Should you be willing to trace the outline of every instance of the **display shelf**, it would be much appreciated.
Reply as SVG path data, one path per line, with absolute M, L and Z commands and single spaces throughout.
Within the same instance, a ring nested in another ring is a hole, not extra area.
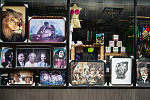
M 98 87 L 92 86 L 86 86 L 88 87 L 82 86 L 38 86 L 24 85 L 2 85 L 1 84 L 0 89 L 150 89 L 150 87 L 139 87 L 135 86 L 129 87 L 119 86 L 121 87 L 115 86 L 96 86 Z
M 104 60 L 104 45 L 80 45 L 80 47 L 87 48 L 99 48 L 98 55 L 100 55 L 99 58 L 100 60 Z M 77 46 L 73 45 L 71 47 L 71 60 L 74 60 L 75 58 L 75 50 Z
M 127 53 L 105 53 L 105 61 L 107 58 L 107 56 L 127 56 Z
M 62 46 L 66 46 L 66 43 L 64 42 L 50 43 L 38 42 L 40 43 L 35 42 L 37 43 L 33 42 L 0 42 L 1 47 L 2 46 L 6 46 L 10 45 L 13 46 L 20 45 L 24 46 L 29 45 L 36 45 L 34 46 L 38 45 L 36 46 L 40 45 L 45 46 L 45 45 L 49 45 Z
M 57 70 L 62 71 L 66 71 L 66 69 L 64 68 L 60 69 L 62 68 L 57 69 L 55 68 L 51 68 L 50 66 L 50 68 L 36 67 L 32 68 L 34 67 L 28 67 L 24 68 L 23 66 L 23 68 L 19 67 L 17 68 L 0 68 L 0 72 L 5 71 L 9 71 L 22 70 L 34 70 L 32 71 L 36 70 L 47 71 L 52 71 Z

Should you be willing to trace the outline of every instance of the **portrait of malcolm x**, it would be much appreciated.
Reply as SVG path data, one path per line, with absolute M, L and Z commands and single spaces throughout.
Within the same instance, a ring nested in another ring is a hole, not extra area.
M 117 63 L 115 67 L 116 68 L 115 71 L 117 76 L 116 79 L 122 79 L 122 80 L 126 78 L 126 75 L 125 75 L 128 70 L 128 62 L 119 62 L 121 63 Z

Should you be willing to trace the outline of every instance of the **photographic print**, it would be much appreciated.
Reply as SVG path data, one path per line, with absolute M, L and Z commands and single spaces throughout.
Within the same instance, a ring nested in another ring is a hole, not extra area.
M 150 61 L 138 61 L 137 64 L 137 82 L 138 86 L 150 86 L 150 79 L 149 81 L 150 73 Z
M 17 67 L 50 67 L 50 48 L 44 48 L 40 47 L 42 48 L 17 48 L 16 59 L 16 63 Z
M 131 84 L 132 70 L 132 58 L 112 58 L 111 61 L 111 84 L 119 84 L 117 85 L 121 84 L 119 85 L 126 84 Z
M 2 47 L 1 56 L 1 67 L 4 68 L 12 68 L 13 66 L 13 49 L 11 48 L 6 47 Z
M 13 73 L 10 73 L 9 84 L 33 84 L 33 72 L 27 71 L 17 71 Z
M 40 84 L 43 85 L 64 85 L 65 83 L 65 71 L 41 71 L 40 76 Z
M 30 41 L 35 42 L 64 42 L 65 34 L 65 19 L 63 18 L 59 18 L 43 17 L 32 17 L 29 22 L 30 26 L 29 24 L 29 37 Z
M 96 43 L 98 43 L 102 45 L 104 45 L 104 33 L 98 33 L 100 34 L 96 34 Z
M 24 6 L 3 6 L 2 9 L 2 35 L 1 37 L 3 42 L 21 42 L 25 41 L 25 30 L 26 14 L 26 7 Z
M 59 47 L 55 47 L 54 50 L 54 56 L 53 54 L 54 60 L 54 68 L 66 68 L 66 52 L 65 48 L 61 47 L 63 48 Z
M 100 61 L 93 62 L 95 61 L 91 62 L 93 61 L 87 62 L 73 62 L 72 60 L 71 65 L 71 84 L 74 85 L 104 85 L 105 83 L 105 75 L 104 62 L 98 62 Z

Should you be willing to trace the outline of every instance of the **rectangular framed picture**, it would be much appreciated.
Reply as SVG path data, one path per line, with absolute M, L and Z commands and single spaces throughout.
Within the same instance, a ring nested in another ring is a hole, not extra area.
M 24 47 L 20 48 L 18 46 L 16 53 L 16 67 L 50 67 L 51 62 L 50 61 L 50 55 L 51 57 L 50 52 L 50 47 L 33 47 L 35 48 L 31 47 L 28 47 L 24 48 L 26 47 L 22 48 Z
M 58 71 L 54 70 L 56 71 L 41 71 L 40 76 L 40 84 L 43 85 L 64 85 L 65 83 L 65 71 Z
M 13 66 L 13 60 L 14 62 L 13 57 L 13 48 L 6 47 L 2 47 L 1 56 L 1 68 L 12 68 Z
M 9 83 L 10 85 L 17 84 L 33 84 L 33 72 L 29 71 L 16 71 L 12 73 L 10 73 Z
M 150 86 L 150 60 L 148 61 L 141 61 L 143 60 L 137 62 L 137 85 L 140 86 Z
M 3 42 L 24 42 L 27 37 L 27 35 L 25 34 L 26 15 L 26 7 L 24 6 L 8 6 L 4 5 L 3 7 L 2 5 L 2 31 L 1 38 Z
M 111 84 L 118 85 L 128 85 L 132 83 L 132 58 L 127 58 L 123 57 L 125 58 L 121 57 L 113 57 L 111 60 Z
M 52 53 L 54 53 L 53 58 L 54 62 L 53 60 L 54 68 L 66 68 L 66 51 L 65 47 L 54 47 L 54 52 Z
M 104 45 L 104 33 L 98 33 L 100 34 L 96 34 L 96 43 L 103 45 Z
M 65 18 L 61 17 L 32 17 L 29 21 L 29 40 L 32 42 L 64 42 L 65 38 Z
M 91 86 L 93 85 L 104 86 L 105 82 L 105 63 L 102 61 L 78 61 L 80 62 L 76 61 L 72 61 L 70 65 L 71 71 L 71 78 L 70 78 L 72 86 L 73 85 L 80 85 L 85 86 L 83 85 L 87 86 L 91 85 Z

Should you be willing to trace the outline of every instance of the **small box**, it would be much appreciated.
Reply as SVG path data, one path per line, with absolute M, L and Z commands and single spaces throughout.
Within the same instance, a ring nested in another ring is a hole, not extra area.
M 116 44 L 117 47 L 122 47 L 122 41 L 117 41 Z
M 119 35 L 113 35 L 113 41 L 118 41 L 119 39 Z
M 106 53 L 111 53 L 111 47 L 105 47 L 106 49 Z
M 118 47 L 113 47 L 113 53 L 118 53 Z
M 114 47 L 114 41 L 109 41 L 109 47 Z
M 126 47 L 121 47 L 121 53 L 126 53 Z

